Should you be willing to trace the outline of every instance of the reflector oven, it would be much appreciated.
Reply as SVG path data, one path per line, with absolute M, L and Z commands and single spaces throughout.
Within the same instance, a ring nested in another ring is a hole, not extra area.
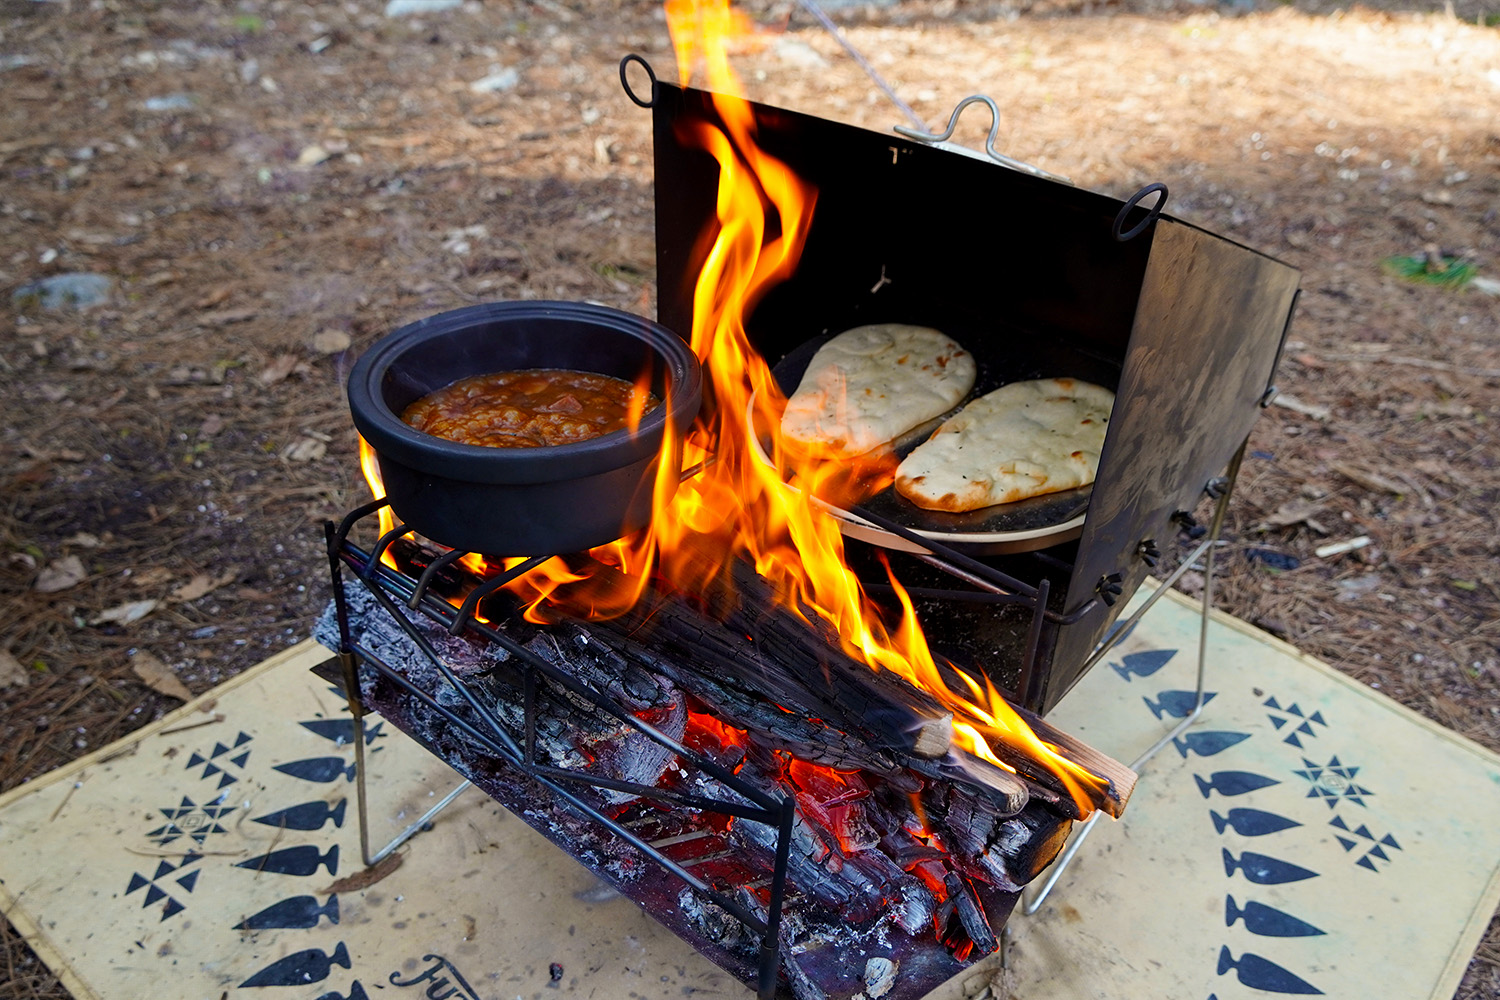
M 473 555 L 391 520 L 383 498 L 355 511 L 327 533 L 336 597 L 318 635 L 338 652 L 352 712 L 378 711 L 763 996 L 918 998 L 996 946 L 1021 887 L 1057 856 L 1072 821 L 1096 809 L 1118 816 L 1135 775 L 1040 719 L 1099 657 L 1118 613 L 1206 491 L 1223 498 L 1255 414 L 1265 401 L 1296 293 L 1295 269 L 1161 213 L 1165 189 L 1124 202 L 938 143 L 878 133 L 752 104 L 758 142 L 818 190 L 809 237 L 795 272 L 756 304 L 747 331 L 786 391 L 827 336 L 867 322 L 904 322 L 937 327 L 970 349 L 979 363 L 978 394 L 1013 380 L 1070 375 L 1115 389 L 1116 403 L 1094 487 L 973 515 L 932 516 L 887 493 L 835 512 L 850 538 L 847 557 L 870 593 L 897 601 L 880 562 L 886 552 L 936 651 L 961 668 L 984 672 L 1019 708 L 1034 732 L 1090 780 L 1074 781 L 1024 742 L 996 746 L 994 762 L 953 749 L 954 717 L 920 690 L 853 660 L 813 617 L 773 600 L 770 587 L 742 564 L 729 586 L 686 595 L 650 579 L 633 609 L 607 621 L 528 622 L 505 586 L 555 555 L 529 549 Z M 721 125 L 708 94 L 652 81 L 648 100 L 655 125 L 659 322 L 685 339 L 694 324 L 692 291 L 708 250 L 720 170 L 684 137 L 700 124 Z M 362 747 L 358 740 L 361 831 L 369 864 Z
M 1010 381 L 1056 376 L 1081 378 L 1117 391 L 1096 483 L 1068 505 L 1040 497 L 1041 519 L 990 530 L 963 517 L 931 515 L 886 495 L 869 502 L 859 520 L 892 522 L 968 551 L 1020 547 L 1008 538 L 1045 524 L 1068 524 L 1084 505 L 1088 512 L 1076 541 L 1049 547 L 1044 555 L 984 558 L 989 565 L 1032 587 L 1047 584 L 1046 611 L 1035 651 L 1026 650 L 1031 610 L 1011 604 L 980 622 L 967 615 L 949 644 L 981 627 L 981 661 L 996 683 L 1023 706 L 1044 715 L 1077 681 L 1101 637 L 1208 489 L 1213 491 L 1272 391 L 1273 375 L 1295 300 L 1299 272 L 1284 263 L 1160 213 L 1166 189 L 1140 199 L 1148 208 L 999 165 L 985 156 L 870 131 L 763 105 L 753 105 L 759 143 L 819 191 L 810 232 L 795 274 L 766 297 L 746 323 L 752 341 L 779 376 L 799 376 L 819 338 L 870 322 L 902 322 L 937 327 L 970 350 L 981 365 L 975 396 Z M 713 216 L 718 170 L 711 158 L 681 142 L 687 125 L 720 122 L 707 93 L 652 81 L 661 323 L 685 335 L 692 327 L 692 287 L 707 248 L 700 235 Z M 888 543 L 918 543 L 887 526 L 856 533 Z M 928 634 L 944 643 L 943 626 L 934 620 Z

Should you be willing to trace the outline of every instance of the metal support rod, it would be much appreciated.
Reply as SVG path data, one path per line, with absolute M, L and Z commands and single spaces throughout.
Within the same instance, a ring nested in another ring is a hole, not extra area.
M 458 635 L 473 617 L 481 600 L 533 569 L 555 557 L 551 553 L 529 557 L 517 565 L 490 578 L 475 588 L 468 594 L 449 628 L 450 634 Z
M 924 131 L 928 128 L 922 118 L 896 94 L 895 90 L 885 81 L 865 57 L 853 45 L 815 0 L 799 0 L 802 7 L 812 14 L 885 95 L 916 128 Z
M 354 520 L 347 520 L 339 529 L 330 521 L 324 523 L 335 595 L 335 606 L 340 638 L 339 658 L 347 705 L 350 713 L 355 753 L 356 800 L 361 858 L 367 868 L 377 864 L 427 825 L 472 783 L 466 780 L 462 782 L 419 819 L 373 855 L 370 850 L 370 831 L 366 774 L 364 723 L 365 710 L 359 691 L 358 660 L 354 651 L 349 629 L 347 600 L 344 592 L 342 566 L 338 553 Z M 367 514 L 385 505 L 382 501 L 360 508 Z
M 364 772 L 362 766 L 356 776 L 356 783 L 359 790 L 362 858 L 367 868 L 377 865 L 403 844 L 428 827 L 434 818 L 451 804 L 466 790 L 472 786 L 472 782 L 466 779 L 462 781 L 419 818 L 373 855 L 369 853 L 367 820 L 364 808 Z
M 774 1000 L 778 979 L 781 915 L 795 812 L 794 800 L 787 798 L 782 802 L 777 845 L 765 933 L 761 945 L 757 1000 Z
M 412 596 L 409 600 L 407 606 L 414 610 L 419 606 L 422 596 L 425 595 L 431 583 L 443 569 L 466 554 L 463 550 L 452 549 L 433 560 L 423 572 L 419 578 Z
M 1204 585 L 1200 610 L 1201 615 L 1194 706 L 1189 714 L 1129 764 L 1130 769 L 1138 772 L 1160 751 L 1199 720 L 1203 712 L 1207 667 L 1208 632 L 1213 606 L 1214 552 L 1248 443 L 1248 437 L 1240 446 L 1229 464 L 1226 489 L 1218 499 L 1207 538 L 1197 552 L 1204 552 Z M 1103 814 L 1097 810 L 1074 834 L 1063 852 L 1050 867 L 1047 877 L 1029 900 L 1023 891 L 1020 910 L 1024 915 L 1031 916 L 1039 910 Z M 1138 618 L 1195 559 L 1189 557 L 1132 618 Z M 1102 654 L 1097 653 L 1088 663 L 1092 663 Z

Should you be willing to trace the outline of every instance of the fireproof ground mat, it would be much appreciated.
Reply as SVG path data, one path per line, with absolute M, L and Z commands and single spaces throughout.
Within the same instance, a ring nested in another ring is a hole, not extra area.
M 327 657 L 321 648 L 304 643 L 147 729 L 0 799 L 0 906 L 77 997 L 332 1000 L 434 998 L 750 996 L 748 992 L 520 822 L 471 789 L 401 852 L 404 863 L 375 882 L 346 881 L 361 870 L 351 770 L 354 734 L 336 695 L 307 669 Z M 1212 630 L 1207 718 L 1149 765 L 1122 822 L 1101 824 L 1037 917 L 1013 917 L 1005 983 L 1016 997 L 1238 998 L 1322 994 L 1332 997 L 1450 998 L 1500 893 L 1500 760 L 1237 621 L 1217 617 Z M 1160 601 L 1122 650 L 1092 672 L 1051 718 L 1105 752 L 1128 760 L 1189 708 L 1197 633 L 1196 608 L 1174 597 Z M 453 784 L 452 774 L 375 717 L 365 725 L 377 843 L 412 821 Z M 949 1000 L 974 992 L 991 977 L 975 971 L 933 994 Z

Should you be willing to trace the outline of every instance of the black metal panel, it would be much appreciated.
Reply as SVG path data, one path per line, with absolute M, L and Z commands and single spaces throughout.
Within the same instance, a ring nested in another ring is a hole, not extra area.
M 1051 563 L 1045 571 L 1066 599 L 1042 630 L 1035 660 L 986 668 L 1009 697 L 1043 714 L 1075 683 L 1089 654 L 1148 571 L 1136 550 L 1145 539 L 1167 540 L 1173 511 L 1193 508 L 1207 479 L 1221 473 L 1252 425 L 1270 377 L 1295 294 L 1298 271 L 1261 254 L 1164 215 L 1137 238 L 1119 242 L 1111 231 L 1126 202 L 1000 166 L 986 158 L 751 103 L 760 144 L 818 191 L 805 251 L 793 276 L 767 294 L 746 323 L 752 343 L 772 365 L 812 337 L 869 322 L 909 322 L 941 328 L 969 349 L 980 363 L 979 392 L 1019 379 L 1068 375 L 1105 385 L 1119 393 L 1083 537 L 1058 553 L 1073 564 L 1064 581 Z M 720 123 L 709 94 L 662 84 L 654 107 L 659 315 L 664 326 L 690 335 L 693 284 L 709 248 L 719 169 L 691 140 L 696 126 Z M 1111 606 L 1095 598 L 1100 577 L 1121 573 L 1121 599 Z M 1138 208 L 1124 219 L 1127 230 L 1145 214 Z M 1016 572 L 1004 558 L 986 562 Z
M 1149 247 L 1146 240 L 1118 243 L 1110 227 L 1122 204 L 1114 199 L 908 140 L 753 103 L 759 142 L 818 191 L 812 225 L 795 274 L 770 292 L 746 323 L 753 344 L 772 364 L 813 336 L 872 322 L 908 322 L 939 327 L 999 370 L 989 373 L 996 383 L 1061 371 L 1114 387 L 1123 357 Z M 683 140 L 694 123 L 720 121 L 707 93 L 661 84 L 655 113 L 659 314 L 662 324 L 687 336 L 691 331 L 692 284 L 709 246 L 702 236 L 713 217 L 719 170 L 715 161 Z
M 1300 277 L 1296 269 L 1196 228 L 1164 217 L 1157 224 L 1118 395 L 1065 606 L 1075 609 L 1090 599 L 1101 576 L 1120 572 L 1128 596 L 1148 573 L 1137 547 L 1148 538 L 1162 545 L 1176 531 L 1169 521 L 1174 511 L 1194 509 L 1208 480 L 1221 474 L 1251 429 L 1272 376 Z M 1048 676 L 1028 703 L 1051 708 L 1080 676 L 1079 668 L 1114 616 L 1095 613 L 1062 631 Z

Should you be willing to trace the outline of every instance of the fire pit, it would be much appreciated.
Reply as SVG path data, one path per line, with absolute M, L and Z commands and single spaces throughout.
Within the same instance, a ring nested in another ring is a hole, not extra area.
M 1124 809 L 1134 773 L 1048 726 L 1040 717 L 1105 652 L 1118 611 L 1205 493 L 1222 497 L 1251 423 L 1265 401 L 1297 287 L 1294 269 L 1163 215 L 1159 184 L 1123 202 L 912 138 L 897 139 L 694 89 L 657 83 L 646 100 L 655 124 L 660 312 L 664 325 L 687 336 L 709 379 L 707 405 L 683 444 L 685 472 L 674 496 L 659 490 L 648 524 L 587 550 L 475 547 L 466 526 L 436 520 L 371 475 L 377 500 L 328 529 L 336 608 L 322 633 L 340 652 L 352 712 L 376 709 L 764 996 L 917 998 L 999 943 L 997 935 L 1023 887 L 1059 852 L 1072 820 Z M 899 505 L 860 501 L 828 514 L 807 501 L 808 483 L 753 455 L 751 427 L 784 392 L 776 377 L 821 336 L 869 321 L 935 324 L 972 347 L 982 384 L 1064 374 L 1114 388 L 1117 400 L 1079 537 L 1038 551 L 994 551 L 940 525 L 913 524 Z M 378 539 L 363 547 L 351 539 L 365 518 L 380 519 Z M 933 192 L 964 199 L 961 211 L 932 211 Z

